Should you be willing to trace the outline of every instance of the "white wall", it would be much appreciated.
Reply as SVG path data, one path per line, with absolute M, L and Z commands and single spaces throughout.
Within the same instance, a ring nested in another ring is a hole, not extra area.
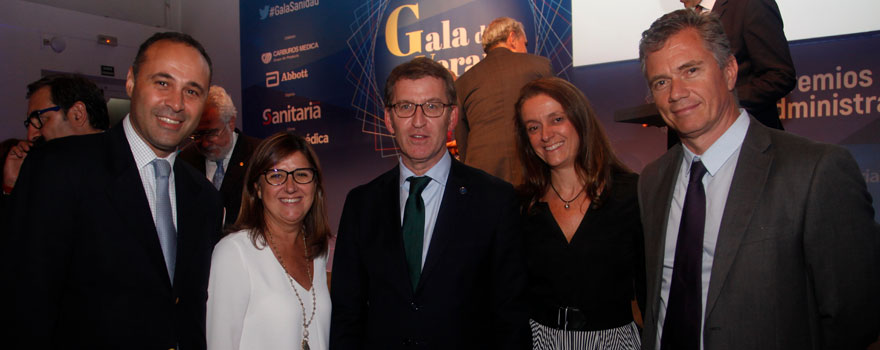
M 109 65 L 115 67 L 116 79 L 123 79 L 136 54 L 138 46 L 154 32 L 178 30 L 191 34 L 205 46 L 214 63 L 214 83 L 226 87 L 238 107 L 241 103 L 238 9 L 238 0 L 189 0 L 172 2 L 172 21 L 167 28 L 155 27 L 104 17 L 18 0 L 2 0 L 0 4 L 0 116 L 0 140 L 13 137 L 24 138 L 25 130 L 22 124 L 27 110 L 26 85 L 40 78 L 42 70 L 78 73 L 93 76 L 100 76 L 100 65 Z M 54 52 L 50 47 L 42 45 L 42 38 L 61 37 L 66 43 L 66 49 L 60 53 Z M 111 47 L 97 44 L 97 34 L 104 34 L 117 37 L 119 46 Z

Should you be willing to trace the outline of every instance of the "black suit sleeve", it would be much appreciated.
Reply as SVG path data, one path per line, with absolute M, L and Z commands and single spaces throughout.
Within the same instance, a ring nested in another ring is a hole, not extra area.
M 12 194 L 11 207 L 12 229 L 4 239 L 3 256 L 6 281 L 10 282 L 5 299 L 9 306 L 7 325 L 11 325 L 6 345 L 12 348 L 49 348 L 56 345 L 51 344 L 61 302 L 65 271 L 70 268 L 68 263 L 73 252 L 71 248 L 76 233 L 71 231 L 75 221 L 73 214 L 76 203 L 72 194 L 71 169 L 65 168 L 63 162 L 48 161 L 45 153 L 38 150 L 29 154 L 22 166 L 18 180 Z
M 875 221 L 871 200 L 856 162 L 846 150 L 835 146 L 829 149 L 822 157 L 812 175 L 807 202 L 804 227 L 804 246 L 809 282 L 813 284 L 818 311 L 823 349 L 863 349 L 876 340 L 880 326 L 880 299 L 876 296 L 880 286 L 880 262 L 878 256 L 880 229 Z
M 738 84 L 737 89 L 738 96 L 742 105 L 746 108 L 773 105 L 781 98 L 787 95 L 794 87 L 796 83 L 795 71 L 789 49 L 788 43 L 783 30 L 783 22 L 778 8 L 774 0 L 746 0 L 749 5 L 740 11 L 743 20 L 741 24 L 743 47 L 738 50 L 749 57 L 751 74 L 748 80 L 742 85 Z
M 368 295 L 367 276 L 357 242 L 358 223 L 362 221 L 357 217 L 364 209 L 354 190 L 348 194 L 345 202 L 337 235 L 334 255 L 331 288 L 332 311 L 330 337 L 330 349 L 361 349 L 364 343 L 368 306 L 367 293 Z

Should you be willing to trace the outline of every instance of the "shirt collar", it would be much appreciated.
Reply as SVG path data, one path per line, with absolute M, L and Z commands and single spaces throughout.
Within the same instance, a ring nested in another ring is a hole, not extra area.
M 716 0 L 702 0 L 697 6 L 703 7 L 705 10 L 703 11 L 709 12 L 713 9 L 714 5 L 716 2 Z
M 744 109 L 740 108 L 740 113 L 736 120 L 699 158 L 711 176 L 715 176 L 716 173 L 722 166 L 740 147 L 747 133 L 750 121 L 748 114 Z M 681 147 L 685 151 L 684 156 L 688 169 L 687 173 L 689 174 L 691 165 L 696 155 L 686 147 Z
M 130 122 L 130 113 L 122 121 L 124 131 L 138 169 L 143 168 L 155 159 L 159 158 L 134 129 Z M 175 151 L 170 153 L 168 157 L 162 158 L 169 162 L 173 166 L 178 152 Z
M 239 134 L 233 130 L 230 132 L 232 133 L 230 143 L 231 141 L 231 146 L 227 151 L 224 157 L 224 161 L 230 159 L 235 147 Z
M 423 175 L 431 177 L 432 182 L 436 182 L 441 185 L 445 186 L 451 167 L 452 159 L 448 152 L 444 152 L 443 157 L 431 168 Z M 412 176 L 416 176 L 413 172 L 404 165 L 401 158 L 399 156 L 399 163 L 400 173 L 399 184 L 402 188 L 406 182 L 408 177 Z

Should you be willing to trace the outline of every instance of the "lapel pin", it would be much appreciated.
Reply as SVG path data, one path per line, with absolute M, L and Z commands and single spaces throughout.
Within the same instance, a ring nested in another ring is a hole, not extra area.
M 462 186 L 459 190 L 460 194 L 464 195 L 465 193 L 466 195 L 467 191 L 466 187 Z
M 243 167 L 244 165 L 243 161 L 242 163 L 241 161 L 239 164 L 240 167 Z

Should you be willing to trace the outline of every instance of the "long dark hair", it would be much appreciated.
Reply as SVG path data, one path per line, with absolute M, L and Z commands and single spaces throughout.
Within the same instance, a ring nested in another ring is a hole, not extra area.
M 257 182 L 264 178 L 263 173 L 277 163 L 295 152 L 301 152 L 315 170 L 315 197 L 311 207 L 303 220 L 303 230 L 310 252 L 308 258 L 312 259 L 326 252 L 330 233 L 329 221 L 326 210 L 322 171 L 317 156 L 307 141 L 301 137 L 283 131 L 277 133 L 262 141 L 253 154 L 245 175 L 240 212 L 238 217 L 231 230 L 249 230 L 250 238 L 257 249 L 263 249 L 267 243 L 267 226 L 264 216 L 264 207 L 262 201 L 258 196 L 258 189 Z
M 515 106 L 515 119 L 517 148 L 520 160 L 524 168 L 524 183 L 519 187 L 519 191 L 524 200 L 525 209 L 531 208 L 546 192 L 550 185 L 550 168 L 535 152 L 530 143 L 528 133 L 522 119 L 522 105 L 526 100 L 539 95 L 546 95 L 560 104 L 580 139 L 575 160 L 575 167 L 578 177 L 585 182 L 585 193 L 595 206 L 601 205 L 600 194 L 611 187 L 612 182 L 611 177 L 613 172 L 631 172 L 616 157 L 590 103 L 579 89 L 563 79 L 553 77 L 534 80 L 521 89 L 519 98 Z

